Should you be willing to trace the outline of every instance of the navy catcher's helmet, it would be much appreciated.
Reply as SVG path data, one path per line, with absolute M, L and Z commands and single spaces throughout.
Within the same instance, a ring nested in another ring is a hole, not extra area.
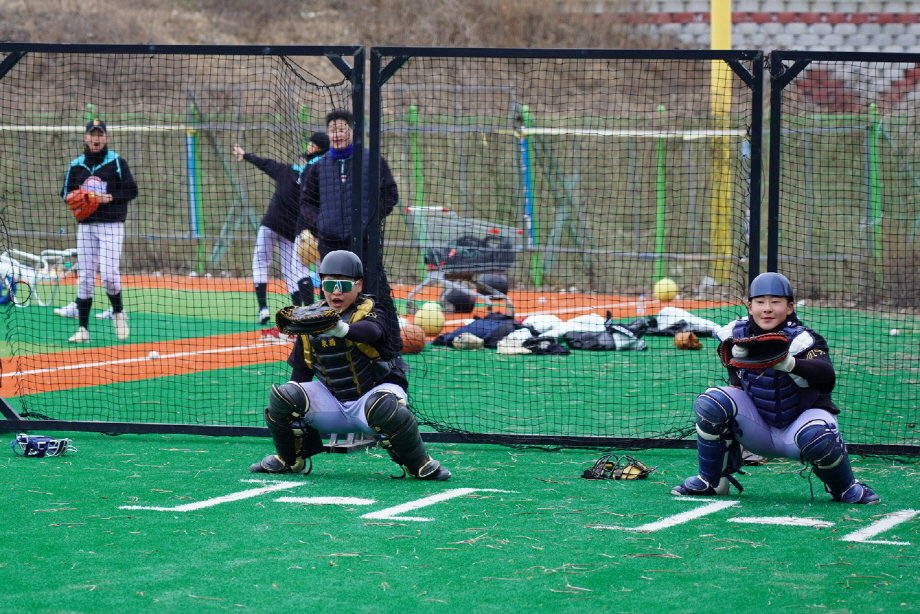
M 320 276 L 341 276 L 359 279 L 364 277 L 362 262 L 358 256 L 352 252 L 345 250 L 335 250 L 327 254 L 320 263 L 319 272 Z
M 790 282 L 784 275 L 773 272 L 769 272 L 758 275 L 752 282 L 750 286 L 749 298 L 752 299 L 761 296 L 781 296 L 793 301 L 793 290 Z

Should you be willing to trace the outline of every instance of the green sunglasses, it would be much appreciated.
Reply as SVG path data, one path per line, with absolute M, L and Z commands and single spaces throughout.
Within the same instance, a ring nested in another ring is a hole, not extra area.
M 327 292 L 332 293 L 338 291 L 345 293 L 351 292 L 354 286 L 357 282 L 352 280 L 336 279 L 324 279 L 322 282 L 322 289 Z

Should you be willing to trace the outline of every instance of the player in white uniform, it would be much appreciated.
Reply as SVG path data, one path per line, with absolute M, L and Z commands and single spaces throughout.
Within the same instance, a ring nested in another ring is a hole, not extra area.
M 80 328 L 67 340 L 73 343 L 85 343 L 90 341 L 89 316 L 93 300 L 95 277 L 98 270 L 110 303 L 116 336 L 120 340 L 127 340 L 129 333 L 127 313 L 123 310 L 120 264 L 129 201 L 137 197 L 138 187 L 127 163 L 120 155 L 108 149 L 106 123 L 96 118 L 85 126 L 83 154 L 71 161 L 66 173 L 61 197 L 65 198 L 73 190 L 81 189 L 97 193 L 100 205 L 94 213 L 78 223 L 77 242 L 78 283 L 75 305 Z

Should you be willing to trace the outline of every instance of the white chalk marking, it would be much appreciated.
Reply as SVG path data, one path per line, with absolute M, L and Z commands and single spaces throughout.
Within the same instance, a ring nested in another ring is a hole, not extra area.
M 908 521 L 918 515 L 920 511 L 916 510 L 907 509 L 888 514 L 869 526 L 849 534 L 841 538 L 841 541 L 885 545 L 901 545 L 906 546 L 911 545 L 911 542 L 907 542 L 880 540 L 872 540 L 871 538 L 892 528 L 897 525 Z
M 330 496 L 328 497 L 279 497 L 274 501 L 284 503 L 293 503 L 311 505 L 373 505 L 377 500 L 363 498 Z
M 497 489 L 458 488 L 445 491 L 441 493 L 406 503 L 363 515 L 361 519 L 391 520 L 427 522 L 434 518 L 403 516 L 399 516 L 399 514 L 429 506 L 447 500 L 464 496 L 476 492 L 515 492 Z
M 673 527 L 736 505 L 740 501 L 702 499 L 695 497 L 676 497 L 677 500 L 699 502 L 710 502 L 699 508 L 662 519 L 658 521 L 635 527 L 629 527 L 598 525 L 594 525 L 590 528 L 601 530 L 620 530 L 646 532 L 652 532 Z
M 305 482 L 282 481 L 278 482 L 258 480 L 241 480 L 241 482 L 268 484 L 260 488 L 251 489 L 193 503 L 184 504 L 174 507 L 144 506 L 120 506 L 119 509 L 176 512 L 184 512 L 197 510 L 215 506 L 224 503 L 233 502 L 255 497 L 271 492 L 283 490 L 305 485 Z
M 52 373 L 124 364 L 143 362 L 150 360 L 149 355 L 145 354 L 141 357 L 67 365 L 24 371 L 12 371 L 7 375 L 20 377 L 28 375 Z M 160 355 L 159 360 L 211 354 L 227 353 L 229 352 L 238 353 L 266 347 L 266 343 L 251 345 L 172 353 Z
M 741 517 L 729 518 L 728 522 L 747 524 L 775 525 L 784 526 L 796 526 L 822 528 L 826 528 L 834 526 L 834 522 L 825 521 L 799 517 L 785 516 L 779 516 L 777 517 Z

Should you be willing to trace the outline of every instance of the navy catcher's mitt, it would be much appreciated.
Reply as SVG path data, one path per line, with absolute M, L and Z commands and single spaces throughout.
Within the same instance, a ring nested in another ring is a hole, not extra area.
M 324 303 L 319 302 L 306 306 L 291 306 L 283 308 L 276 313 L 275 320 L 280 332 L 290 335 L 318 335 L 331 330 L 339 323 L 340 317 L 337 311 Z
M 785 360 L 788 355 L 790 344 L 790 340 L 784 332 L 772 332 L 739 339 L 730 338 L 723 341 L 720 345 L 718 350 L 720 358 L 724 366 L 752 370 L 762 370 L 773 366 Z

